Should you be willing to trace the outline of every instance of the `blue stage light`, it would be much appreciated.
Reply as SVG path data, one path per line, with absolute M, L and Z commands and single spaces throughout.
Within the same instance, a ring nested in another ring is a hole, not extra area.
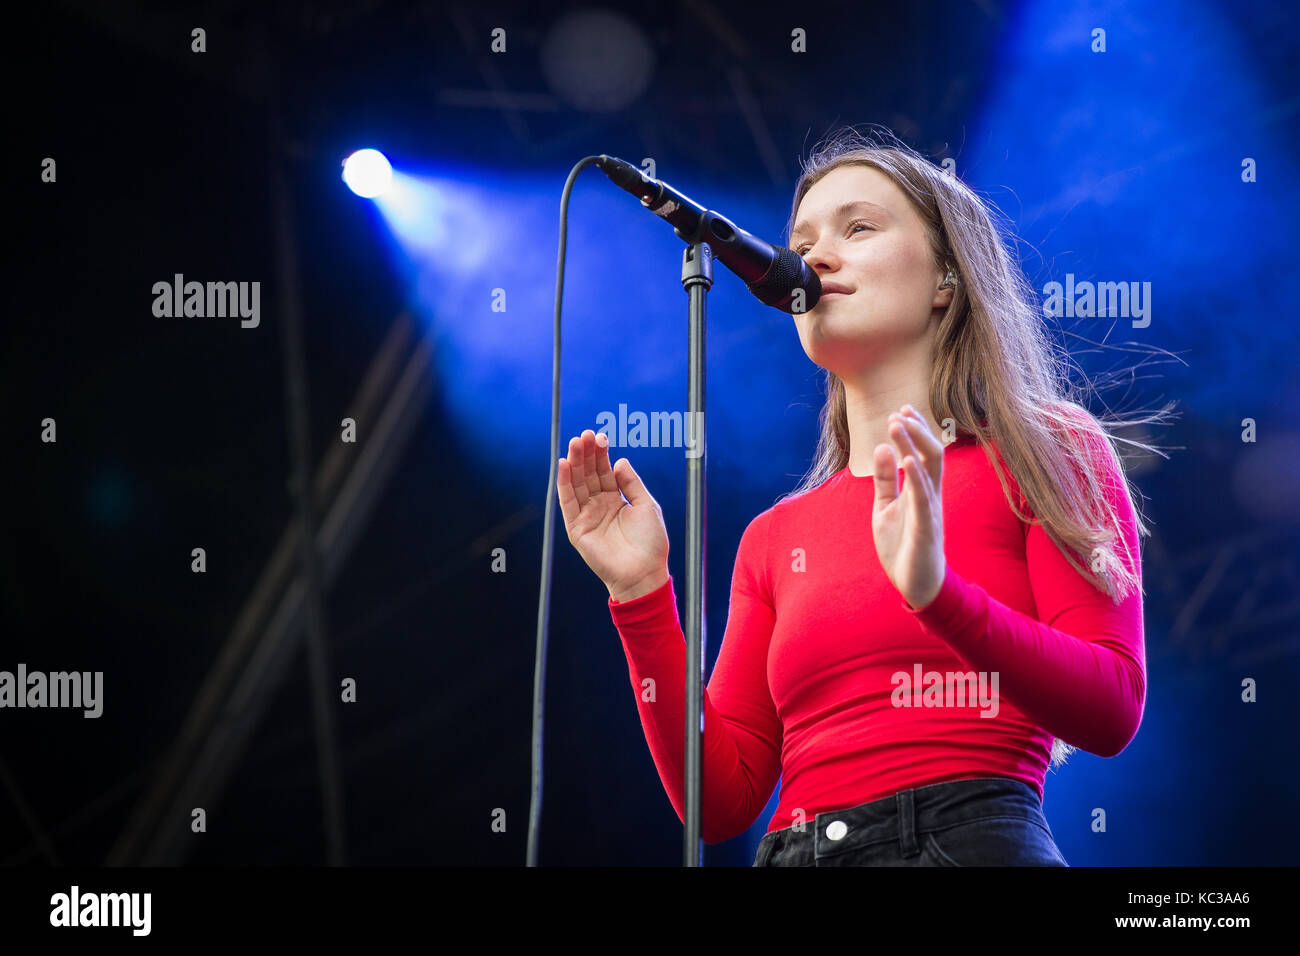
M 350 155 L 344 163 L 342 178 L 356 194 L 365 198 L 373 198 L 386 192 L 392 184 L 392 168 L 386 157 L 376 149 L 362 149 Z

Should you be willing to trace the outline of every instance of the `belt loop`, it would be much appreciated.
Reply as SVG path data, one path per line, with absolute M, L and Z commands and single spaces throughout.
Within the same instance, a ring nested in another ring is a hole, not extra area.
M 900 853 L 904 858 L 919 854 L 920 846 L 916 830 L 914 800 L 915 792 L 912 788 L 897 792 L 896 797 Z

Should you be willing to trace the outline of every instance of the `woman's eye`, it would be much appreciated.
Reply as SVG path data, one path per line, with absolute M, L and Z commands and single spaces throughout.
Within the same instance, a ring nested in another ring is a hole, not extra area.
M 853 230 L 859 226 L 869 229 L 873 228 L 867 221 L 854 221 L 849 227 L 850 235 L 854 234 Z M 810 247 L 805 245 L 793 250 L 800 256 L 804 256 Z

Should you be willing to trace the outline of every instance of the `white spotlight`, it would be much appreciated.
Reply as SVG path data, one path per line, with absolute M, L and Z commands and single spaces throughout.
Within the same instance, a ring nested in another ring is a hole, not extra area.
M 365 198 L 373 198 L 386 192 L 392 183 L 392 168 L 386 157 L 377 150 L 367 148 L 353 153 L 344 161 L 342 179 L 356 194 Z

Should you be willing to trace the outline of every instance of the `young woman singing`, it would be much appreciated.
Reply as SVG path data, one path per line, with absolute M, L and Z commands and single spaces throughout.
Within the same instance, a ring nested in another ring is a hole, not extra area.
M 793 317 L 803 349 L 826 373 L 827 395 L 815 464 L 799 488 L 753 519 L 741 538 L 734 564 L 727 629 L 704 696 L 702 837 L 709 844 L 731 839 L 753 825 L 781 779 L 781 796 L 754 865 L 1066 865 L 1041 809 L 1045 771 L 1076 747 L 1104 757 L 1121 753 L 1140 727 L 1146 689 L 1139 536 L 1146 533 L 1108 430 L 1075 399 L 1062 357 L 1052 349 L 1032 292 L 987 208 L 966 185 L 891 137 L 846 130 L 811 155 L 796 186 L 788 242 L 821 278 L 822 295 L 814 309 Z M 610 465 L 607 437 L 588 430 L 571 440 L 557 471 L 559 497 L 569 541 L 606 586 L 648 745 L 672 805 L 683 816 L 683 637 L 667 562 L 669 542 L 658 505 L 625 457 Z

